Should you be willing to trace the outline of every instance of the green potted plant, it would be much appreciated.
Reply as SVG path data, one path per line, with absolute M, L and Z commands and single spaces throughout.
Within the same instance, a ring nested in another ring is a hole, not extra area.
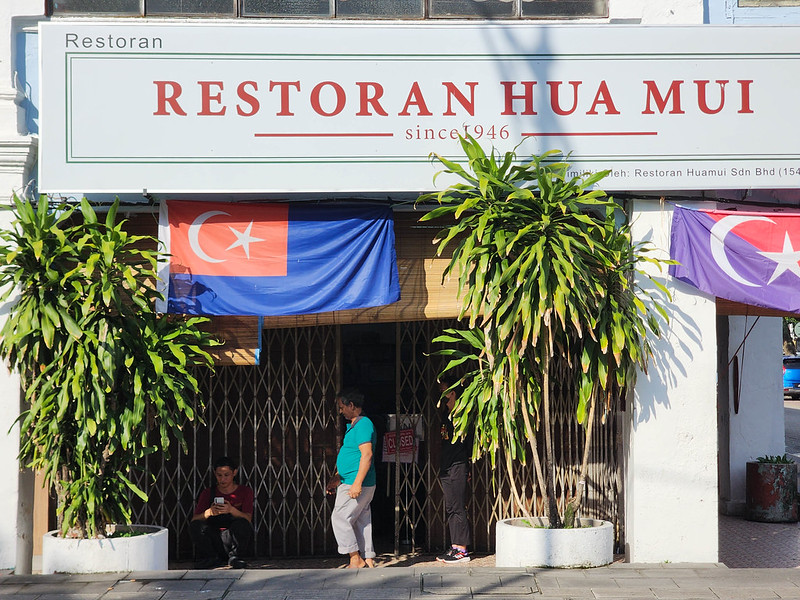
M 785 455 L 765 455 L 746 463 L 746 482 L 745 517 L 749 520 L 767 522 L 798 522 L 797 484 L 797 464 Z
M 498 452 L 511 472 L 513 464 L 527 465 L 532 458 L 539 492 L 544 500 L 544 514 L 531 519 L 535 501 L 512 486 L 511 493 L 522 519 L 502 520 L 497 527 L 497 566 L 539 565 L 558 566 L 605 564 L 613 559 L 613 531 L 608 523 L 600 537 L 600 555 L 560 557 L 533 552 L 527 540 L 522 540 L 523 551 L 505 544 L 506 532 L 518 536 L 520 529 L 545 532 L 591 524 L 580 520 L 595 412 L 605 410 L 614 397 L 633 386 L 638 369 L 645 369 L 652 353 L 647 335 L 661 335 L 657 313 L 666 323 L 667 313 L 635 279 L 637 272 L 651 280 L 659 293 L 670 296 L 664 286 L 639 268 L 644 261 L 659 268 L 667 262 L 648 256 L 650 245 L 633 243 L 628 223 L 619 223 L 620 207 L 600 189 L 593 189 L 609 172 L 572 176 L 573 169 L 555 150 L 521 163 L 514 152 L 486 153 L 474 138 L 461 138 L 467 165 L 435 155 L 448 173 L 461 179 L 440 192 L 422 195 L 419 201 L 440 204 L 422 217 L 422 221 L 448 217 L 455 221 L 439 234 L 438 254 L 448 251 L 451 258 L 444 276 L 458 276 L 462 293 L 461 318 L 469 318 L 467 328 L 449 330 L 437 340 L 448 344 L 440 353 L 450 358 L 443 371 L 461 374 L 462 391 L 451 414 L 457 435 L 474 432 L 473 458 L 486 454 L 494 464 Z M 551 417 L 551 397 L 556 389 L 573 391 L 575 417 L 583 426 L 585 435 L 579 481 L 563 514 L 557 508 Z M 588 544 L 571 540 L 566 544 L 577 551 Z
M 118 201 L 101 222 L 87 200 L 81 200 L 79 211 L 64 203 L 52 208 L 44 195 L 35 207 L 29 200 L 14 197 L 15 221 L 0 233 L 0 285 L 12 305 L 0 334 L 0 355 L 19 373 L 26 406 L 18 419 L 21 439 L 19 458 L 22 465 L 41 471 L 47 485 L 57 498 L 58 529 L 44 536 L 43 571 L 108 571 L 167 566 L 167 532 L 153 527 L 153 543 L 139 543 L 145 556 L 131 558 L 116 550 L 136 543 L 107 539 L 115 535 L 115 526 L 131 526 L 130 495 L 146 500 L 148 495 L 130 478 L 130 472 L 143 457 L 158 450 L 168 451 L 172 439 L 184 446 L 181 429 L 186 420 L 198 418 L 192 403 L 199 385 L 192 373 L 193 364 L 213 365 L 205 348 L 217 343 L 198 327 L 205 319 L 168 317 L 155 313 L 157 239 L 127 234 L 116 218 Z M 140 536 L 130 537 L 132 527 L 121 527 L 132 540 Z M 82 555 L 84 551 L 95 557 L 95 563 Z

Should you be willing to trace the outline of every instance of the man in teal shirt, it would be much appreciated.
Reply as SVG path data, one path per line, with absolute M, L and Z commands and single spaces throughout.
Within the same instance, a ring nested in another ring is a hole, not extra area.
M 338 393 L 336 399 L 339 413 L 349 422 L 337 458 L 337 473 L 328 484 L 326 492 L 337 495 L 331 519 L 340 554 L 349 554 L 350 560 L 348 568 L 374 567 L 375 553 L 372 540 L 372 525 L 370 504 L 375 492 L 376 480 L 373 455 L 376 444 L 376 432 L 371 420 L 363 415 L 364 395 L 355 390 Z

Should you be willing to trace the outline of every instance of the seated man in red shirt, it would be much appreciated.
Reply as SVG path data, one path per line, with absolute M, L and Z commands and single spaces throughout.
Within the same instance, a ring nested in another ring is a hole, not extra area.
M 246 568 L 246 564 L 240 557 L 240 552 L 247 547 L 253 535 L 252 520 L 254 497 L 253 490 L 247 486 L 237 484 L 234 480 L 239 468 L 227 457 L 220 457 L 214 464 L 214 473 L 217 485 L 204 490 L 199 497 L 190 526 L 190 534 L 196 550 L 196 569 L 208 569 L 227 564 L 234 568 Z

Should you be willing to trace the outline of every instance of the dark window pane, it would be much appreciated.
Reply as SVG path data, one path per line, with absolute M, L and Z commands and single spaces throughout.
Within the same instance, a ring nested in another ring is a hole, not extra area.
M 330 16 L 329 0 L 243 0 L 242 9 L 242 16 L 311 16 L 326 17 Z
M 515 2 L 512 0 L 431 0 L 431 17 L 470 17 L 493 18 L 509 18 L 515 16 Z
M 343 17 L 402 18 L 423 18 L 423 0 L 336 0 L 336 16 Z
M 146 14 L 150 15 L 165 14 L 196 15 L 235 15 L 235 0 L 146 0 L 145 4 Z
M 523 18 L 548 18 L 592 16 L 601 17 L 607 16 L 607 0 L 522 0 L 522 14 Z
M 120 14 L 140 15 L 140 0 L 51 0 L 52 14 L 83 13 Z

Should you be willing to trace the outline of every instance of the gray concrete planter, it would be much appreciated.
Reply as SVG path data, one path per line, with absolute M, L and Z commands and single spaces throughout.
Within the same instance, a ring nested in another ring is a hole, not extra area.
M 797 485 L 797 463 L 767 463 L 751 461 L 746 463 L 746 483 L 745 516 L 748 520 L 766 522 L 798 522 Z
M 144 531 L 142 535 L 104 539 L 83 539 L 61 538 L 56 536 L 57 531 L 50 531 L 43 536 L 42 573 L 90 573 L 168 570 L 168 529 L 160 527 L 143 525 L 131 525 L 129 526 L 117 526 L 118 530 L 128 528 L 134 531 Z
M 496 567 L 532 567 L 536 566 L 570 568 L 595 567 L 610 564 L 613 560 L 613 550 L 614 532 L 612 524 L 606 521 L 587 519 L 580 519 L 580 527 L 569 529 L 547 529 L 547 519 L 538 517 L 528 519 L 516 518 L 501 520 L 496 525 Z

